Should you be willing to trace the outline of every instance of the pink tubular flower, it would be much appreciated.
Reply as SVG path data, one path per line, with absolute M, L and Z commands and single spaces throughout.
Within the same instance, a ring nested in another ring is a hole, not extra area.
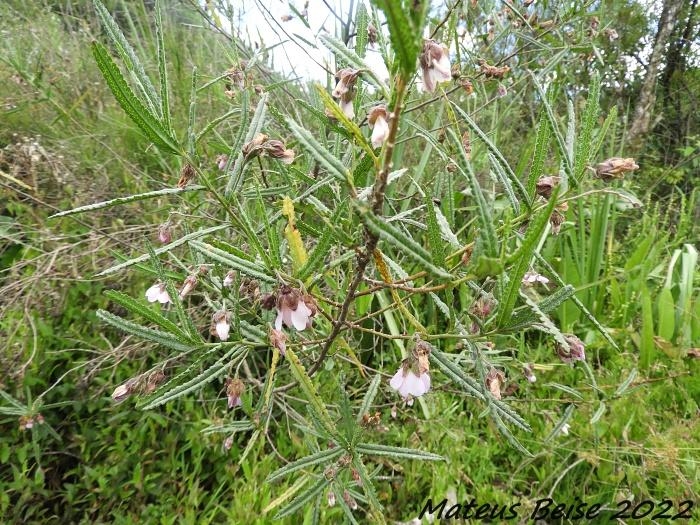
M 149 302 L 158 302 L 164 304 L 171 302 L 170 296 L 169 296 L 164 283 L 157 282 L 148 289 L 145 294 L 146 297 Z
M 422 52 L 420 56 L 420 63 L 422 70 L 423 81 L 426 91 L 431 92 L 435 90 L 437 83 L 450 81 L 452 78 L 451 66 L 449 58 L 449 52 L 447 47 L 439 44 L 433 40 L 425 40 Z
M 312 318 L 317 312 L 317 307 L 313 299 L 307 295 L 302 295 L 300 291 L 290 287 L 284 284 L 280 289 L 276 302 L 277 316 L 275 322 L 275 330 L 281 330 L 283 325 L 289 328 L 295 328 L 298 332 L 311 327 Z
M 522 284 L 526 286 L 532 286 L 538 283 L 545 285 L 549 283 L 549 279 L 536 272 L 532 271 L 528 271 L 523 277 Z
M 226 287 L 230 287 L 232 284 L 234 280 L 235 276 L 235 272 L 231 269 L 226 275 L 223 280 L 222 286 Z
M 405 399 L 412 397 L 419 397 L 430 391 L 431 381 L 430 376 L 427 372 L 417 375 L 411 370 L 406 370 L 402 365 L 390 381 L 390 386 L 394 389 Z
M 228 155 L 222 154 L 216 157 L 217 166 L 220 171 L 224 170 L 228 161 Z

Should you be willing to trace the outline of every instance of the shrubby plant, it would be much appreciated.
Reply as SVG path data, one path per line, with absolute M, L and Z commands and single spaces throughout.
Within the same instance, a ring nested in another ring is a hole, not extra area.
M 549 68 L 526 73 L 534 88 L 540 117 L 533 151 L 524 151 L 517 169 L 477 121 L 471 96 L 481 82 L 497 82 L 495 97 L 507 96 L 512 53 L 497 63 L 467 63 L 460 51 L 462 44 L 450 36 L 458 24 L 453 12 L 429 28 L 427 2 L 378 1 L 370 13 L 361 1 L 353 18 L 357 33 L 344 41 L 326 33 L 319 38 L 335 57 L 335 78 L 326 86 L 314 85 L 290 99 L 285 82 L 266 83 L 255 75 L 255 60 L 240 60 L 218 78 L 203 83 L 194 68 L 187 122 L 180 127 L 172 117 L 160 8 L 156 5 L 158 90 L 106 7 L 94 0 L 108 43 L 93 42 L 95 61 L 120 105 L 170 165 L 179 167 L 169 188 L 114 199 L 56 214 L 64 216 L 137 201 L 172 199 L 173 209 L 137 257 L 126 258 L 100 273 L 128 275 L 138 269 L 151 275 L 153 283 L 140 298 L 109 290 L 108 297 L 128 313 L 122 317 L 101 309 L 97 314 L 104 323 L 168 349 L 168 357 L 141 375 L 115 386 L 113 397 L 118 403 L 134 396 L 140 409 L 152 409 L 214 383 L 226 397 L 231 417 L 205 432 L 222 434 L 222 446 L 232 448 L 237 432 L 245 434 L 241 463 L 261 440 L 286 418 L 307 437 L 311 454 L 288 463 L 267 477 L 270 482 L 295 474 L 302 475 L 279 504 L 278 517 L 289 515 L 314 502 L 340 505 L 351 522 L 360 504 L 377 520 L 383 520 L 373 480 L 381 471 L 374 457 L 440 461 L 440 451 L 426 451 L 380 440 L 381 416 L 373 408 L 378 393 L 431 417 L 427 400 L 436 391 L 458 389 L 489 416 L 513 447 L 529 455 L 517 435 L 531 431 L 529 423 L 507 401 L 508 388 L 519 381 L 536 382 L 539 364 L 512 350 L 509 342 L 527 330 L 539 330 L 550 340 L 552 360 L 582 368 L 595 386 L 581 336 L 562 332 L 550 315 L 569 300 L 614 348 L 616 343 L 542 253 L 545 245 L 563 229 L 579 227 L 568 203 L 599 192 L 636 204 L 634 196 L 614 188 L 615 180 L 638 167 L 632 158 L 599 158 L 606 132 L 616 118 L 614 111 L 599 121 L 600 79 L 594 74 L 579 119 L 572 103 L 563 132 L 547 88 Z M 232 107 L 218 118 L 202 125 L 197 119 L 198 97 L 202 90 L 222 90 Z M 383 80 L 364 61 L 368 45 L 377 46 L 391 74 Z M 237 118 L 237 135 L 226 138 L 216 128 Z M 551 433 L 568 433 L 571 404 Z M 410 152 L 414 144 L 424 144 L 421 157 Z M 330 376 L 321 392 L 318 377 Z

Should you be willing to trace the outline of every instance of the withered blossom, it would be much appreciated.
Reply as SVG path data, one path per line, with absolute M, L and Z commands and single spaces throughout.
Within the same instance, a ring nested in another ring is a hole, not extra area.
M 308 295 L 303 295 L 300 291 L 285 284 L 280 287 L 276 295 L 271 295 L 263 298 L 262 305 L 265 309 L 270 309 L 274 306 L 277 310 L 277 315 L 274 325 L 275 330 L 281 331 L 283 325 L 301 331 L 311 327 L 312 319 L 317 314 L 318 308 L 313 298 Z
M 452 80 L 452 74 L 448 48 L 444 44 L 442 45 L 434 40 L 429 39 L 424 41 L 423 49 L 420 56 L 420 63 L 422 70 L 422 77 L 425 88 L 430 93 L 434 92 L 438 83 Z
M 528 382 L 533 383 L 535 383 L 537 379 L 534 373 L 534 366 L 532 363 L 528 363 L 523 366 L 523 373 Z
M 536 186 L 536 193 L 546 199 L 550 199 L 553 189 L 559 185 L 561 179 L 557 176 L 543 176 L 538 179 Z
M 356 501 L 353 496 L 348 492 L 350 491 L 345 490 L 343 494 L 343 498 L 345 502 L 351 510 L 356 510 L 358 509 L 358 505 Z
M 560 205 L 555 208 L 552 213 L 549 220 L 551 228 L 552 235 L 558 235 L 561 230 L 561 225 L 565 222 L 565 217 L 564 213 L 568 208 L 568 203 L 562 203 L 567 206 Z
M 230 287 L 232 284 L 234 280 L 236 275 L 235 271 L 231 270 L 226 274 L 226 275 L 223 280 L 222 285 L 225 287 Z
M 179 299 L 183 299 L 192 292 L 196 285 L 198 280 L 196 275 L 192 274 L 187 277 L 184 282 L 179 292 Z
M 532 271 L 527 271 L 522 279 L 522 284 L 526 286 L 533 286 L 538 283 L 545 285 L 549 284 L 549 279 L 546 277 L 536 272 Z
M 180 177 L 176 186 L 181 189 L 186 187 L 196 176 L 196 172 L 194 168 L 190 163 L 186 163 L 182 168 L 180 173 Z
M 373 147 L 380 147 L 388 137 L 389 133 L 388 116 L 386 106 L 380 105 L 381 106 L 376 106 L 369 111 L 368 116 L 368 124 L 372 129 L 371 142 Z
M 480 70 L 486 79 L 503 79 L 506 74 L 510 71 L 510 67 L 508 65 L 502 66 L 496 66 L 488 64 L 484 59 L 479 59 L 476 63 L 480 66 Z
M 624 174 L 628 172 L 632 172 L 639 168 L 634 159 L 632 158 L 626 158 L 612 157 L 598 164 L 595 169 L 597 177 L 607 182 L 617 179 L 623 178 Z
M 221 171 L 222 171 L 224 170 L 228 162 L 228 155 L 224 154 L 221 154 L 216 157 L 217 168 Z
M 486 387 L 495 399 L 500 400 L 501 398 L 501 387 L 505 382 L 505 375 L 501 371 L 494 368 L 491 368 L 485 379 L 485 385 Z
M 172 238 L 172 233 L 171 224 L 168 220 L 168 222 L 161 224 L 158 229 L 158 241 L 162 244 L 167 244 L 171 242 Z
M 468 78 L 464 78 L 460 80 L 460 85 L 466 93 L 469 97 L 470 96 L 474 93 L 474 89 L 473 84 Z
M 376 28 L 371 22 L 368 24 L 367 31 L 368 43 L 372 46 L 374 46 L 378 40 L 378 33 Z
M 285 143 L 279 140 L 273 140 L 275 139 L 266 141 L 262 146 L 266 154 L 273 158 L 279 159 L 283 164 L 291 164 L 295 158 L 295 154 L 294 150 L 286 148 Z
M 555 350 L 557 354 L 563 362 L 569 364 L 575 361 L 585 361 L 585 345 L 578 337 L 573 334 L 564 334 L 564 339 L 568 345 L 569 348 L 559 342 L 555 346 Z
M 467 160 L 471 159 L 472 148 L 471 137 L 469 130 L 466 130 L 462 136 L 462 146 Z
M 112 398 L 116 403 L 120 403 L 129 397 L 135 390 L 136 384 L 137 382 L 135 378 L 131 378 L 121 385 L 116 388 L 112 394 Z
M 226 383 L 227 404 L 229 409 L 235 408 L 241 406 L 242 402 L 241 397 L 245 390 L 245 386 L 243 382 L 238 378 L 233 379 L 227 378 Z

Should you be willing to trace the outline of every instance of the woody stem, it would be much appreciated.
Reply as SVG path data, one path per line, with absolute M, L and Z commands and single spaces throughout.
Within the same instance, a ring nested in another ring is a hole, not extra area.
M 381 166 L 374 183 L 372 194 L 371 205 L 372 212 L 376 215 L 381 215 L 385 197 L 388 175 L 393 167 L 392 159 L 399 125 L 399 118 L 403 105 L 403 101 L 406 89 L 406 82 L 403 76 L 399 75 L 395 84 L 393 111 L 390 116 L 389 131 L 383 151 Z M 308 371 L 309 376 L 313 375 L 320 367 L 334 341 L 337 337 L 345 323 L 351 304 L 355 298 L 355 293 L 363 279 L 365 271 L 377 246 L 379 238 L 366 227 L 364 231 L 365 239 L 365 246 L 358 254 L 354 277 L 348 288 L 345 300 L 342 304 L 336 321 L 322 348 L 320 355 Z

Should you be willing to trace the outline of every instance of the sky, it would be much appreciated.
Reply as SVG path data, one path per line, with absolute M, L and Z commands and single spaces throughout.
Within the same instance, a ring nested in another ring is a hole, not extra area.
M 289 1 L 271 0 L 226 0 L 233 8 L 235 30 L 239 31 L 243 40 L 266 47 L 277 45 L 271 52 L 271 66 L 276 70 L 292 78 L 298 77 L 325 82 L 327 75 L 326 68 L 334 72 L 332 53 L 324 47 L 318 38 L 320 34 L 328 33 L 332 35 L 340 35 L 340 23 L 331 10 L 347 21 L 352 2 L 353 19 L 359 0 L 308 0 L 308 28 L 289 6 Z M 388 79 L 388 71 L 378 51 L 368 47 L 365 63 L 383 79 Z M 304 0 L 298 0 L 292 3 L 300 13 L 304 8 Z M 230 24 L 225 23 L 226 29 L 230 31 Z M 284 20 L 284 16 L 291 16 L 290 20 Z

